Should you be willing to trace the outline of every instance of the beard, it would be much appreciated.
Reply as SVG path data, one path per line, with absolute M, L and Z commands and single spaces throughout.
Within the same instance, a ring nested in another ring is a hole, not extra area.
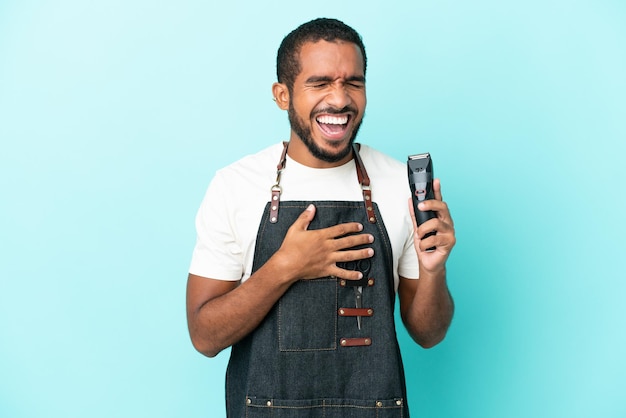
M 310 153 L 316 158 L 322 161 L 330 163 L 335 163 L 340 161 L 350 154 L 354 142 L 361 125 L 362 120 L 355 125 L 348 145 L 342 149 L 338 148 L 336 152 L 330 152 L 325 150 L 320 147 L 313 141 L 310 127 L 307 127 L 305 123 L 296 112 L 293 106 L 293 102 L 290 100 L 288 112 L 288 117 L 291 128 L 298 136 L 307 147 Z M 342 113 L 348 110 L 355 110 L 353 109 L 343 109 L 339 111 L 336 111 L 332 109 L 326 109 L 322 112 L 329 113 Z

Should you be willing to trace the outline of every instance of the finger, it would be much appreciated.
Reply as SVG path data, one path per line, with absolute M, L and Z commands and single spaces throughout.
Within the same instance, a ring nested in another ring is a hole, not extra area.
M 301 230 L 307 230 L 309 226 L 315 215 L 316 209 L 314 205 L 310 204 L 299 216 L 293 224 L 294 227 Z
M 425 239 L 426 235 L 432 232 L 436 233 L 436 235 L 445 237 L 447 235 L 454 237 L 455 233 L 454 225 L 450 222 L 448 222 L 439 218 L 433 218 L 424 223 L 418 227 L 416 233 L 419 239 Z
M 453 225 L 453 220 L 450 214 L 448 206 L 443 200 L 441 190 L 441 183 L 439 179 L 435 179 L 433 183 L 433 188 L 435 196 L 435 200 L 430 200 L 431 204 L 435 205 L 433 209 L 437 213 L 439 218 Z
M 453 222 L 447 203 L 437 200 L 426 200 L 428 201 L 421 202 L 419 206 L 419 210 L 430 210 L 436 212 L 438 219 L 444 222 L 448 223 L 453 224 Z
M 431 233 L 434 235 L 437 234 L 438 230 L 438 224 L 437 219 L 431 219 L 418 227 L 416 232 L 417 236 L 420 240 L 424 240 L 427 235 Z
M 419 252 L 431 252 L 433 248 L 434 249 L 438 249 L 436 242 L 436 233 L 435 235 L 428 236 L 430 237 L 420 239 L 419 243 L 418 244 Z
M 334 248 L 336 250 L 343 250 L 347 249 L 361 245 L 371 244 L 374 240 L 373 235 L 369 234 L 357 234 L 355 235 L 351 235 L 339 238 L 333 240 Z
M 418 227 L 417 232 L 418 237 L 421 239 L 430 232 L 445 233 L 454 233 L 454 226 L 452 222 L 439 218 L 434 218 L 427 221 Z
M 372 248 L 358 250 L 342 251 L 338 252 L 336 262 L 348 262 L 366 259 L 371 257 L 375 254 Z M 350 280 L 358 280 L 363 278 L 363 273 L 357 270 L 350 270 L 341 268 L 335 264 L 331 274 L 338 277 Z
M 328 238 L 336 238 L 345 236 L 350 234 L 354 234 L 363 231 L 363 224 L 356 222 L 348 222 L 324 228 L 320 230 L 324 232 Z
M 455 235 L 452 233 L 442 233 L 444 234 L 438 232 L 436 235 L 432 235 L 419 241 L 419 248 L 421 252 L 423 252 L 430 248 L 435 247 L 438 252 L 442 252 L 449 253 L 452 247 L 455 245 L 456 241 Z
M 374 256 L 374 250 L 370 248 L 364 248 L 366 249 L 351 250 L 339 251 L 335 253 L 334 257 L 334 262 L 347 262 L 360 260 L 370 258 Z
M 434 195 L 436 200 L 440 201 L 442 200 L 441 187 L 440 178 L 439 180 L 438 178 L 433 180 L 433 187 Z
M 419 210 L 426 211 L 434 211 L 436 212 L 447 211 L 447 205 L 444 201 L 436 200 L 432 199 L 434 200 L 426 200 L 422 202 L 419 203 L 418 208 Z
M 348 270 L 337 267 L 336 267 L 331 270 L 331 274 L 330 275 L 337 278 L 349 280 L 359 280 L 363 278 L 363 274 L 359 271 L 352 270 Z

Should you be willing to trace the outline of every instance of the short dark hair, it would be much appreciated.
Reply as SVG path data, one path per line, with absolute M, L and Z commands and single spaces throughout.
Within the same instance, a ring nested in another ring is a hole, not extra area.
M 333 42 L 339 40 L 354 43 L 359 47 L 363 58 L 363 69 L 365 74 L 367 59 L 364 45 L 361 37 L 354 29 L 342 22 L 336 19 L 322 18 L 318 18 L 303 24 L 288 34 L 282 41 L 277 54 L 277 74 L 278 82 L 286 84 L 287 88 L 291 93 L 296 77 L 301 72 L 299 54 L 301 49 L 304 44 L 308 42 L 316 42 L 322 40 L 329 42 Z

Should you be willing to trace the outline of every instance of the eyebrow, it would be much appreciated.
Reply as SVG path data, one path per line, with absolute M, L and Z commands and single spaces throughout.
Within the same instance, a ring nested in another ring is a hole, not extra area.
M 326 76 L 311 76 L 304 82 L 307 84 L 317 83 L 322 82 L 331 82 L 334 80 L 330 77 Z M 361 82 L 365 83 L 365 77 L 363 76 L 351 76 L 346 79 L 346 82 L 355 82 L 353 81 Z

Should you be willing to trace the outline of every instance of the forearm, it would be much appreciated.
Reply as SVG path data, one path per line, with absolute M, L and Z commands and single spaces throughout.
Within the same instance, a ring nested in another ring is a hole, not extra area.
M 442 341 L 446 334 L 452 319 L 454 310 L 454 304 L 447 286 L 445 268 L 437 272 L 421 271 L 419 280 L 413 280 L 414 284 L 413 295 L 409 297 L 410 303 L 405 306 L 402 312 L 403 321 L 412 338 L 424 348 L 430 348 Z
M 243 283 L 235 288 L 205 302 L 196 309 L 189 313 L 189 330 L 194 347 L 202 353 L 210 357 L 216 356 L 219 352 L 241 340 L 258 326 L 278 300 L 287 290 L 291 283 L 286 274 L 280 271 L 277 263 L 269 261 Z

